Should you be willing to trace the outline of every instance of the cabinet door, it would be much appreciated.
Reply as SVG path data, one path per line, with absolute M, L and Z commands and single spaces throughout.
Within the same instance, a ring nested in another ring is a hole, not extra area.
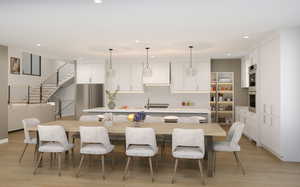
M 130 72 L 131 78 L 131 83 L 130 88 L 131 86 L 131 91 L 136 91 L 138 92 L 143 91 L 143 64 L 141 63 L 135 63 L 131 64 L 131 74 Z
M 91 71 L 90 76 L 91 76 L 90 79 L 90 83 L 95 84 L 104 84 L 105 82 L 105 67 L 103 63 L 91 63 L 90 65 L 89 63 L 90 73 Z
M 169 73 L 170 75 L 169 68 L 169 63 L 163 62 L 153 62 L 149 64 L 152 69 L 152 76 L 148 77 L 144 76 L 143 78 L 143 82 L 146 84 L 169 84 Z
M 241 66 L 241 87 L 244 88 L 248 88 L 249 86 L 249 70 L 250 62 L 248 58 L 243 60 L 242 59 Z
M 184 80 L 184 76 L 186 76 L 182 73 L 184 73 L 183 69 L 184 69 L 183 63 L 172 63 L 171 70 L 172 71 L 171 74 L 171 81 L 172 91 L 174 92 L 178 91 L 182 91 L 184 90 L 183 88 L 184 82 L 183 84 Z
M 198 63 L 196 67 L 197 67 L 197 71 L 196 78 L 197 76 L 196 83 L 196 90 L 199 91 L 210 91 L 210 81 L 211 77 L 210 68 L 210 62 L 200 62 L 202 63 Z
M 88 84 L 90 81 L 91 72 L 89 66 L 89 64 L 85 63 L 77 63 L 77 73 L 76 77 L 77 81 L 76 79 L 77 84 Z
M 130 91 L 131 79 L 131 65 L 128 63 L 120 63 L 115 65 L 116 73 L 115 72 L 116 76 L 115 82 L 116 81 L 115 85 L 119 86 L 121 92 L 122 91 Z

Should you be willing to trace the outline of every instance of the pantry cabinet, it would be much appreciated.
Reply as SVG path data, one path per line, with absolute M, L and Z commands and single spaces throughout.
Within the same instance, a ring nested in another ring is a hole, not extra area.
M 79 84 L 104 84 L 105 80 L 105 64 L 92 61 L 86 61 L 84 62 L 77 62 L 76 73 L 76 83 Z
M 196 63 L 192 64 L 195 71 L 195 75 L 193 76 L 188 75 L 187 72 L 189 65 L 188 63 L 175 62 L 171 64 L 171 87 L 172 93 L 198 93 L 204 92 L 209 93 L 210 89 L 210 75 L 211 77 L 210 68 L 210 62 L 206 62 Z

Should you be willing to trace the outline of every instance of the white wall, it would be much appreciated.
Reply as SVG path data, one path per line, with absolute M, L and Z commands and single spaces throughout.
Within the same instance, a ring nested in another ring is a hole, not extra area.
M 296 161 L 300 162 L 300 134 L 299 136 L 300 128 L 300 122 L 299 118 L 300 106 L 299 96 L 300 90 L 300 33 L 300 27 L 297 28 L 285 30 L 281 32 L 280 36 L 281 48 L 281 83 L 282 87 L 281 92 L 281 115 L 282 113 L 281 122 L 281 128 L 283 140 L 283 152 L 285 156 L 284 159 L 290 161 Z

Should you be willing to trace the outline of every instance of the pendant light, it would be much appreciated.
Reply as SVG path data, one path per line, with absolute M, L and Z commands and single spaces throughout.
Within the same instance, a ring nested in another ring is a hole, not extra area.
M 149 77 L 152 76 L 152 72 L 149 62 L 149 49 L 151 48 L 147 47 L 144 49 L 146 49 L 147 55 L 147 59 L 146 64 L 143 70 L 143 76 Z
M 110 57 L 108 67 L 107 72 L 109 76 L 113 76 L 114 75 L 114 71 L 112 65 L 112 51 L 114 50 L 110 48 L 109 51 L 109 55 Z
M 190 52 L 190 60 L 189 67 L 187 69 L 187 75 L 191 76 L 195 76 L 196 73 L 193 67 L 192 56 L 192 52 L 193 46 L 189 46 Z

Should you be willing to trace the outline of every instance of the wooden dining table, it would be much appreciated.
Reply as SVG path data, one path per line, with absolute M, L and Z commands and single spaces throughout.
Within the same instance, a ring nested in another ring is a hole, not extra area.
M 85 122 L 73 120 L 57 120 L 59 121 L 54 121 L 46 123 L 42 123 L 41 125 L 56 125 L 63 126 L 67 133 L 79 133 L 79 126 L 103 126 L 107 128 L 110 135 L 125 135 L 125 131 L 126 127 L 135 127 L 137 126 L 143 128 L 154 128 L 156 135 L 167 135 L 165 136 L 171 135 L 174 128 L 195 129 L 203 129 L 205 138 L 206 147 L 207 169 L 207 177 L 213 177 L 214 173 L 214 168 L 213 137 L 222 137 L 226 136 L 225 130 L 217 123 L 194 123 L 196 124 L 188 123 L 152 123 L 140 122 L 137 124 L 134 122 L 114 122 L 110 125 L 108 125 L 104 122 Z M 33 127 L 28 129 L 29 131 L 33 132 L 37 132 L 37 127 Z M 38 133 L 37 134 L 37 138 L 39 138 Z

